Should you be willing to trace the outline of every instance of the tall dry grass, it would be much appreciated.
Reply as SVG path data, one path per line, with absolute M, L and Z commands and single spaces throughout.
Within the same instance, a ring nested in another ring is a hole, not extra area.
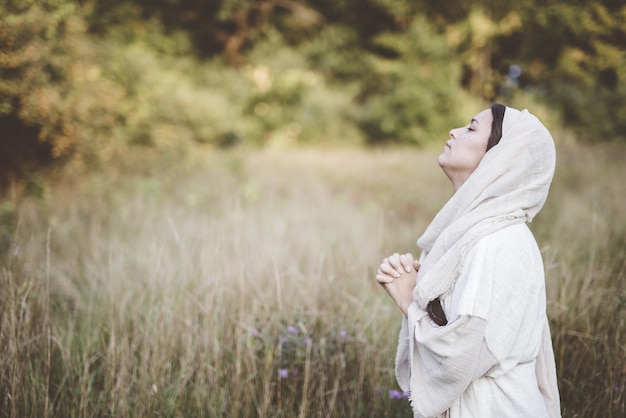
M 1 269 L 0 412 L 7 417 L 163 416 L 178 417 L 393 417 L 410 416 L 410 409 L 394 383 L 393 364 L 400 313 L 372 278 L 380 259 L 392 251 L 415 251 L 415 239 L 453 190 L 435 163 L 436 152 L 407 150 L 379 151 L 317 151 L 205 154 L 156 168 L 140 161 L 128 167 L 113 167 L 78 184 L 58 184 L 42 198 L 13 199 L 11 217 L 4 216 L 5 256 Z M 547 206 L 532 225 L 546 259 L 550 312 L 565 417 L 619 417 L 625 413 L 626 370 L 624 329 L 626 294 L 623 287 L 626 234 L 624 149 L 562 147 L 559 151 L 559 168 Z

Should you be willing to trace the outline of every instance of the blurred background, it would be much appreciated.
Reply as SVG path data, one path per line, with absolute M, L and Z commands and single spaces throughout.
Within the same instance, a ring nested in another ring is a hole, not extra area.
M 124 158 L 131 148 L 183 153 L 200 144 L 216 147 L 318 144 L 365 145 L 398 143 L 421 146 L 445 140 L 449 129 L 465 122 L 474 112 L 494 101 L 535 111 L 552 129 L 563 128 L 570 137 L 589 142 L 626 141 L 626 67 L 624 61 L 626 38 L 626 8 L 622 0 L 569 1 L 472 1 L 440 2 L 409 0 L 3 0 L 0 9 L 0 172 L 4 188 L 47 167 L 71 166 L 72 173 Z
M 411 417 L 407 396 L 396 385 L 393 362 L 401 313 L 373 280 L 379 261 L 392 252 L 418 252 L 415 241 L 453 191 L 435 160 L 451 128 L 465 125 L 474 114 L 496 102 L 532 111 L 552 132 L 557 146 L 557 168 L 547 204 L 531 225 L 545 262 L 549 315 L 564 417 L 625 417 L 626 411 L 626 195 L 622 181 L 626 176 L 626 3 L 622 0 L 456 0 L 0 0 L 0 417 Z

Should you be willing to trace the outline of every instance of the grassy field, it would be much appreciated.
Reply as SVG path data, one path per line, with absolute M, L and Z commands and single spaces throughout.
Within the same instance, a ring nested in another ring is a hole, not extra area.
M 417 251 L 415 240 L 453 190 L 436 164 L 437 151 L 395 150 L 324 150 L 200 153 L 150 167 L 139 158 L 123 167 L 117 165 L 77 183 L 62 182 L 45 189 L 39 197 L 10 196 L 0 207 L 1 286 L 0 291 L 0 417 L 409 417 L 410 409 L 395 383 L 393 367 L 400 312 L 374 281 L 374 272 L 382 258 L 393 251 Z M 626 148 L 613 146 L 591 147 L 560 145 L 556 178 L 548 202 L 531 226 L 543 252 L 547 275 L 548 299 L 564 417 L 623 417 L 626 410 L 626 290 L 623 284 L 626 254 Z

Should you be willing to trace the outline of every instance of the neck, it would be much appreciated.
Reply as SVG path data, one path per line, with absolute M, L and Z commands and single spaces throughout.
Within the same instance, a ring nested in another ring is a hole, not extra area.
M 452 184 L 455 193 L 461 186 L 462 186 L 469 176 L 470 175 L 462 175 L 458 173 L 446 173 Z

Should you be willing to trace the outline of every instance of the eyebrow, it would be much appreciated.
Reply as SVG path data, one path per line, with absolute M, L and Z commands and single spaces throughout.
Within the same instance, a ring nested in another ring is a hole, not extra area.
M 471 118 L 470 124 L 474 122 L 477 122 L 475 123 L 479 124 L 478 120 L 477 120 L 473 118 L 472 120 Z

